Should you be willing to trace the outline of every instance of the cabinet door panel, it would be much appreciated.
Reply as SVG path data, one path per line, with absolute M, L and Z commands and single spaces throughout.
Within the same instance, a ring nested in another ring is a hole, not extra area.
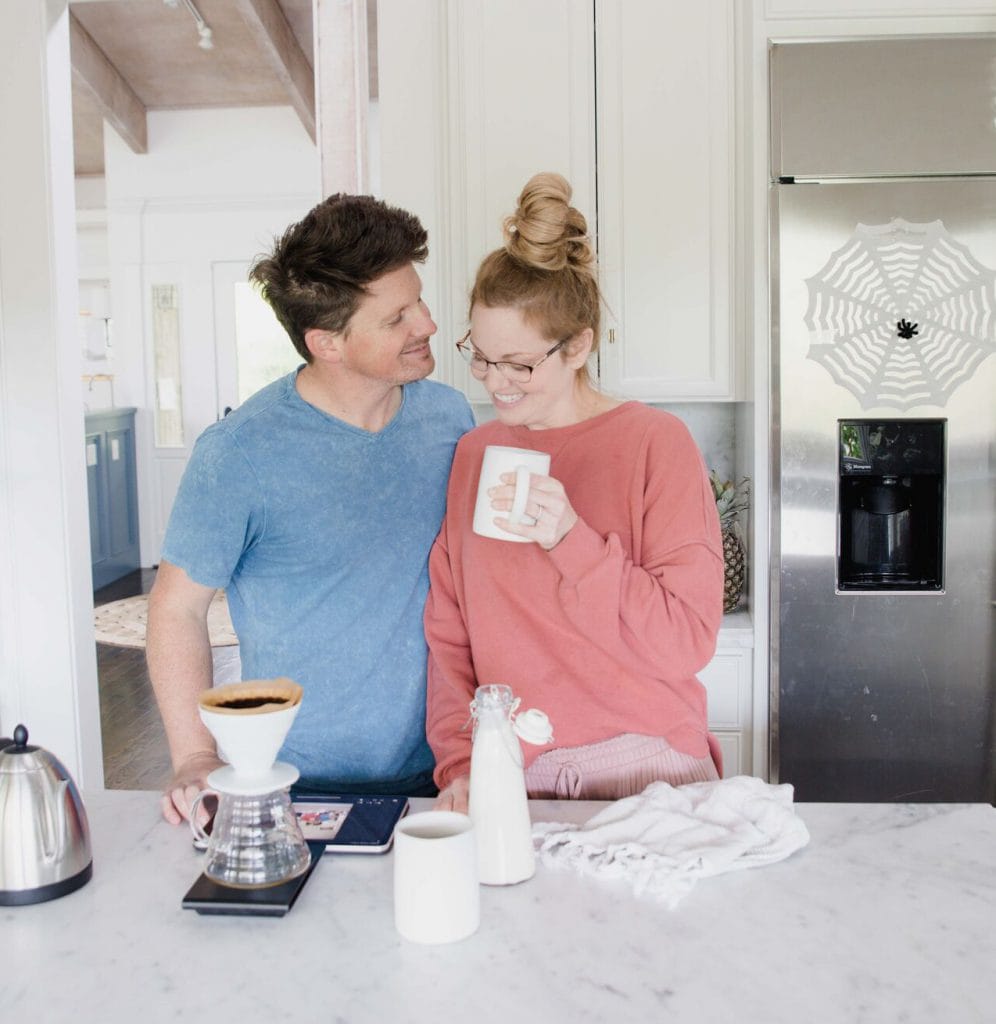
M 710 663 L 699 673 L 698 677 L 705 687 L 707 692 L 708 720 L 711 728 L 737 728 L 741 726 L 743 659 L 739 654 L 727 655 L 717 653 Z
M 112 557 L 120 555 L 136 543 L 137 517 L 132 495 L 135 491 L 134 474 L 133 435 L 131 429 L 126 428 L 107 432 L 105 461 L 107 490 L 109 535 L 108 542 L 109 552 Z
M 137 488 L 135 456 L 134 408 L 88 414 L 85 448 L 90 525 L 92 580 L 94 591 L 140 567 Z
M 562 173 L 572 185 L 574 203 L 595 231 L 594 60 L 593 10 L 589 0 L 500 0 L 465 0 L 448 6 L 450 46 L 450 136 L 448 252 L 453 268 L 450 319 L 454 327 L 450 347 L 466 327 L 468 295 L 482 257 L 503 243 L 502 221 L 513 212 L 524 183 L 539 171 Z M 464 362 L 455 359 L 451 382 L 476 402 L 488 402 L 486 389 L 471 377 Z
M 740 774 L 747 774 L 746 770 L 741 761 L 741 734 L 737 732 L 716 732 L 715 735 L 722 752 L 723 760 L 723 777 L 728 778 Z
M 752 701 L 753 697 L 752 678 L 752 649 L 744 647 L 721 647 L 707 666 L 697 674 L 707 691 L 708 726 L 717 738 L 724 753 L 725 775 L 751 774 L 753 769 L 752 738 L 753 734 Z
M 602 340 L 601 369 L 604 386 L 627 397 L 666 401 L 675 398 L 733 398 L 731 291 L 733 259 L 733 5 L 724 0 L 704 0 L 697 4 L 633 3 L 597 0 L 596 23 L 599 226 L 599 258 L 609 314 Z
M 107 542 L 105 536 L 106 495 L 102 480 L 104 469 L 104 434 L 88 434 L 85 439 L 89 524 L 91 551 L 91 563 L 95 564 L 107 557 Z

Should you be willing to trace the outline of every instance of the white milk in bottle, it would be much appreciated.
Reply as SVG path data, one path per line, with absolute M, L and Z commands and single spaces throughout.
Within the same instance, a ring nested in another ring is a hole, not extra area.
M 546 715 L 534 708 L 515 717 L 519 702 L 507 685 L 490 684 L 479 687 L 471 704 L 471 712 L 475 721 L 470 774 L 469 809 L 477 837 L 479 878 L 482 883 L 494 885 L 513 884 L 530 878 L 535 872 L 535 857 L 529 816 L 520 739 L 540 745 L 552 742 L 552 732 Z

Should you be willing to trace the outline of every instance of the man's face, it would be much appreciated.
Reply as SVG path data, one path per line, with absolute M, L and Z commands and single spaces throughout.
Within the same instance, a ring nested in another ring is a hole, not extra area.
M 376 278 L 367 287 L 367 294 L 362 297 L 343 334 L 342 365 L 353 374 L 381 383 L 402 384 L 422 379 L 431 374 L 435 364 L 428 340 L 437 329 L 421 296 L 421 280 L 411 263 Z

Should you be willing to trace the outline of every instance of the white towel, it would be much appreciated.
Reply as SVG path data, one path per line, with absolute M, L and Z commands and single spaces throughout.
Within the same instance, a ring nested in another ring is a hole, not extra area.
M 616 801 L 580 826 L 539 822 L 532 828 L 542 863 L 552 867 L 570 867 L 585 875 L 630 879 L 635 892 L 653 895 L 672 907 L 702 878 L 734 870 L 769 864 L 784 859 L 809 842 L 807 826 L 794 814 L 792 785 L 771 785 L 753 777 L 737 776 L 725 780 L 696 783 L 675 787 L 661 781 L 650 784 L 642 793 Z

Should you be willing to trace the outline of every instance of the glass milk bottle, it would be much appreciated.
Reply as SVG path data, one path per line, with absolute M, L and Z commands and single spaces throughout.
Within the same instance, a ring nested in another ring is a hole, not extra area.
M 549 721 L 543 712 L 533 709 L 515 717 L 519 702 L 507 685 L 490 684 L 479 687 L 470 706 L 475 725 L 471 759 L 469 810 L 477 837 L 479 878 L 482 883 L 494 885 L 513 884 L 530 878 L 536 870 L 524 775 L 524 763 L 520 740 L 540 745 L 552 742 L 552 733 Z

